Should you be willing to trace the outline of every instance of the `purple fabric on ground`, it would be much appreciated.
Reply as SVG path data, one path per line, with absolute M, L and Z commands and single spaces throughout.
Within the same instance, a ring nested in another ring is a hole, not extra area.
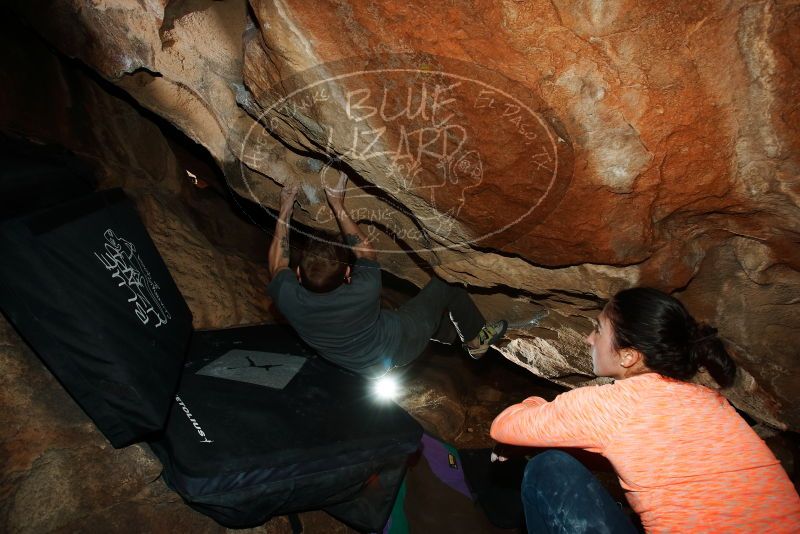
M 460 460 L 455 468 L 451 467 L 448 457 L 450 452 L 444 444 L 425 433 L 422 438 L 422 452 L 426 459 L 432 472 L 442 481 L 450 487 L 472 500 L 472 495 L 465 481 L 465 476 L 460 464 Z

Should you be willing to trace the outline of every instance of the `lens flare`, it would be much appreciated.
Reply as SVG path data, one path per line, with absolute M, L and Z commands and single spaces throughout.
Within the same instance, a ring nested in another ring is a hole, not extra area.
M 392 400 L 396 398 L 399 393 L 399 385 L 395 377 L 387 375 L 380 378 L 375 382 L 374 391 L 377 397 L 383 400 Z

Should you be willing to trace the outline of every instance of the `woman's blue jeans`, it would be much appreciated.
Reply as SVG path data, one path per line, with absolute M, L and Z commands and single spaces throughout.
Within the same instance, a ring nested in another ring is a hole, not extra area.
M 570 455 L 561 451 L 549 450 L 534 457 L 527 464 L 522 483 L 522 498 L 528 533 L 636 533 L 637 531 L 620 507 L 587 468 Z

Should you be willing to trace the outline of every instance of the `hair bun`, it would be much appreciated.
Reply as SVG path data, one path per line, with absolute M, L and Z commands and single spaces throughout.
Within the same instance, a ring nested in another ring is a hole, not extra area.
M 705 342 L 712 339 L 717 338 L 717 334 L 718 330 L 716 328 L 704 323 L 701 323 L 696 326 L 694 330 L 692 338 L 690 339 L 690 343 L 694 345 Z
M 690 329 L 690 335 L 688 341 L 688 348 L 689 358 L 693 365 L 699 367 L 706 366 L 709 356 L 709 350 L 712 344 L 719 342 L 717 335 L 717 329 L 705 323 L 696 323 Z

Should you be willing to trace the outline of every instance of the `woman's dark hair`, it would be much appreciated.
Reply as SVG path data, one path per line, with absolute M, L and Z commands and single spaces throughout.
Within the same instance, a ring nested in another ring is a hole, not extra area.
M 346 270 L 349 264 L 349 250 L 338 242 L 335 237 L 321 233 L 310 238 L 304 250 L 299 265 L 302 285 L 313 292 L 324 293 L 334 290 L 345 282 Z
M 679 300 L 658 290 L 650 288 L 633 288 L 618 292 L 608 303 L 605 313 L 611 324 L 616 349 L 633 348 L 644 354 L 644 363 L 648 368 L 665 376 L 687 381 L 695 375 L 700 367 L 704 367 L 721 387 L 732 385 L 737 367 L 716 334 L 717 330 L 709 325 L 696 322 Z

